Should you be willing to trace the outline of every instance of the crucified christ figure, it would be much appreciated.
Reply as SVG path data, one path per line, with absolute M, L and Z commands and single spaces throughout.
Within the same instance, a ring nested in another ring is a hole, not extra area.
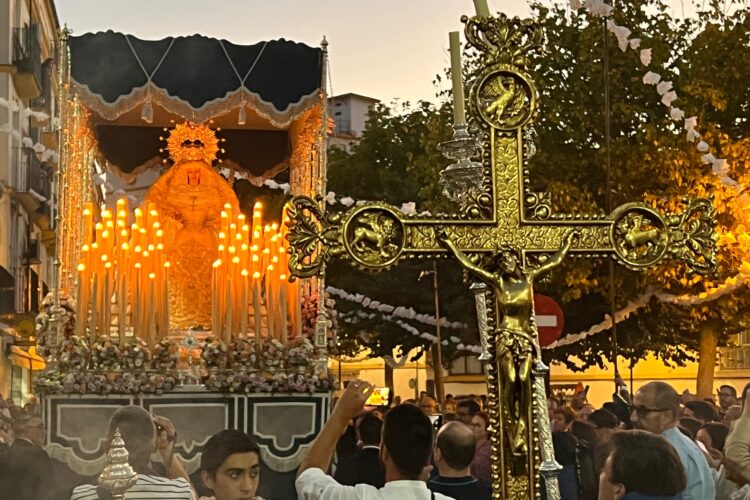
M 532 320 L 534 314 L 533 289 L 534 280 L 561 263 L 565 257 L 578 233 L 572 230 L 563 237 L 563 247 L 542 264 L 533 268 L 523 269 L 515 252 L 508 250 L 501 251 L 494 256 L 494 271 L 490 271 L 477 265 L 451 241 L 444 231 L 437 234 L 441 244 L 453 253 L 463 267 L 493 288 L 495 299 L 496 320 L 495 325 L 496 361 L 501 384 L 500 398 L 503 410 L 502 421 L 513 455 L 524 456 L 528 453 L 529 444 L 526 437 L 529 411 L 533 400 L 530 379 L 534 358 L 538 350 L 538 344 L 536 328 Z

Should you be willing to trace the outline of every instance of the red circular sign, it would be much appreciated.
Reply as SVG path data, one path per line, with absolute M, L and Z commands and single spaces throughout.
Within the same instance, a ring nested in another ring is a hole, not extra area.
M 540 346 L 545 347 L 551 344 L 558 339 L 562 332 L 564 327 L 564 316 L 561 307 L 551 298 L 547 296 L 539 294 L 534 294 L 534 303 L 537 327 L 539 335 Z

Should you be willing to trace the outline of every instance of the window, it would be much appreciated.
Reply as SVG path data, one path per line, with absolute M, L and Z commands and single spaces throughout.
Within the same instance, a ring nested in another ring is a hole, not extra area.
M 750 367 L 750 330 L 731 337 L 729 341 L 731 347 L 719 348 L 719 366 L 720 370 L 746 369 Z
M 333 114 L 336 116 L 341 116 L 342 112 L 341 111 L 337 111 Z
M 480 375 L 485 373 L 484 364 L 480 361 L 478 359 L 476 355 L 468 355 L 454 359 L 450 367 L 450 375 Z

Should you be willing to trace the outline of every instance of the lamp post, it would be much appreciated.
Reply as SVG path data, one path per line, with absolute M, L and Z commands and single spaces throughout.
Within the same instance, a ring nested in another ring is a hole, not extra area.
M 441 406 L 444 399 L 443 383 L 442 348 L 440 317 L 439 295 L 438 276 L 436 261 L 433 260 L 433 270 L 429 271 L 422 271 L 419 276 L 418 281 L 429 275 L 433 276 L 433 289 L 435 309 L 436 330 L 436 339 L 431 348 L 436 396 Z

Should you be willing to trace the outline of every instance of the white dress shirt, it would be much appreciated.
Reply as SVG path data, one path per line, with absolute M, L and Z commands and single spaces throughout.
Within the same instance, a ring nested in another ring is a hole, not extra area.
M 384 487 L 379 489 L 367 484 L 359 484 L 355 486 L 345 486 L 340 484 L 332 477 L 324 473 L 321 469 L 311 468 L 304 471 L 297 479 L 295 484 L 298 494 L 298 500 L 384 500 L 388 499 L 397 500 L 431 500 L 432 494 L 424 481 L 402 480 L 387 482 Z M 438 500 L 452 500 L 451 498 L 436 492 L 433 499 Z

